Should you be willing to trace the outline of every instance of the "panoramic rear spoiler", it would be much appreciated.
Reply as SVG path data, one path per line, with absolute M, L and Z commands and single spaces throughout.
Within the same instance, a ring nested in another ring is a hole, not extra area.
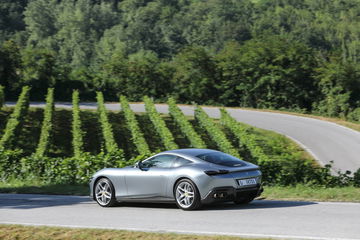
M 239 172 L 250 171 L 260 170 L 260 168 L 258 167 L 246 167 L 248 168 L 237 169 L 233 171 L 228 171 L 231 173 Z

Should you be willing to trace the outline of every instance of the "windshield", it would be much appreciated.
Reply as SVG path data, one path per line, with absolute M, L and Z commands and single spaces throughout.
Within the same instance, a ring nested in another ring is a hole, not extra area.
M 207 162 L 219 165 L 230 167 L 239 167 L 247 165 L 245 163 L 245 162 L 237 158 L 225 153 L 219 152 L 208 152 L 210 153 L 206 153 L 195 156 Z

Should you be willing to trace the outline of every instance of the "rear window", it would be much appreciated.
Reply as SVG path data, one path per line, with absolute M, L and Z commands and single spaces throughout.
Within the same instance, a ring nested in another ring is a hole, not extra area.
M 245 162 L 235 157 L 225 153 L 219 152 L 209 152 L 211 153 L 206 153 L 195 156 L 207 162 L 219 165 L 230 167 L 239 167 L 247 165 L 245 163 Z

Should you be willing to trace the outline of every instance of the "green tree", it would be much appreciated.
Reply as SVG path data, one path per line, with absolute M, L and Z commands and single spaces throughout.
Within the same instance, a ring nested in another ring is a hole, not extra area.
M 179 54 L 177 54 L 173 60 L 172 65 L 175 71 L 172 79 L 172 83 L 174 91 L 174 97 L 183 102 L 209 103 L 210 104 L 217 102 L 217 92 L 215 87 L 216 81 L 216 77 L 215 64 L 212 58 L 203 47 L 195 46 L 185 47 Z
M 25 31 L 25 26 L 23 16 L 23 12 L 29 0 L 2 0 L 0 3 L 0 44 L 15 37 L 15 35 L 20 34 L 24 29 Z
M 26 29 L 28 34 L 28 44 L 31 46 L 41 48 L 47 48 L 56 49 L 56 42 L 55 35 L 57 32 L 56 20 L 58 11 L 58 5 L 57 0 L 33 0 L 35 1 L 30 1 L 24 13 L 24 20 L 26 25 Z
M 59 74 L 58 70 L 57 70 L 55 54 L 54 52 L 44 49 L 35 49 L 27 48 L 22 51 L 22 81 L 27 85 L 31 86 L 32 90 L 32 97 L 36 99 L 40 98 L 46 94 L 48 88 L 54 87 L 56 79 Z
M 0 85 L 4 86 L 6 91 L 8 92 L 12 90 L 17 90 L 21 85 L 19 72 L 22 67 L 21 61 L 21 57 L 19 47 L 15 42 L 11 41 L 7 41 L 0 47 Z
M 350 110 L 359 107 L 360 103 L 360 70 L 359 66 L 350 62 L 343 62 L 340 57 L 330 59 L 330 61 L 322 63 L 322 64 L 317 70 L 317 77 L 319 81 L 319 85 L 322 95 L 321 100 L 317 103 L 315 103 L 315 110 L 319 111 L 322 114 L 329 116 L 340 116 L 345 117 Z
M 287 40 L 281 37 L 271 36 L 260 39 L 247 41 L 244 45 L 232 44 L 227 45 L 223 51 L 216 56 L 218 68 L 221 75 L 221 82 L 218 86 L 219 91 L 223 94 L 220 98 L 225 104 L 261 108 L 297 108 L 310 110 L 312 101 L 315 99 L 318 93 L 313 75 L 316 64 L 314 53 L 311 49 L 300 43 Z

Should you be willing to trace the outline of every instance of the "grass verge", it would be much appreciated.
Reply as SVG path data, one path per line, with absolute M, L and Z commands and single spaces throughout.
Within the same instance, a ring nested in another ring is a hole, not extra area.
M 61 240 L 68 239 L 78 240 L 83 239 L 90 240 L 94 239 L 99 240 L 118 239 L 127 240 L 134 239 L 157 240 L 188 240 L 192 239 L 201 240 L 245 240 L 251 238 L 245 238 L 226 236 L 213 236 L 205 235 L 207 236 L 167 233 L 158 233 L 142 232 L 132 231 L 114 230 L 92 229 L 69 228 L 51 227 L 37 227 L 31 226 L 9 225 L 0 225 L 0 238 L 5 240 L 16 239 L 20 240 L 25 239 L 29 240 L 34 239 L 38 240 L 47 239 Z M 250 239 L 254 240 L 254 238 Z
M 43 183 L 38 180 L 25 181 L 13 180 L 7 181 L 0 181 L 0 193 L 5 193 L 28 194 L 39 194 L 62 195 L 73 195 L 82 196 L 89 195 L 89 189 L 88 185 L 82 184 L 49 184 Z
M 295 186 L 289 186 L 285 187 L 279 186 L 268 186 L 264 187 L 264 191 L 261 197 L 262 197 L 268 200 L 280 200 L 303 201 L 316 201 L 339 202 L 360 202 L 360 188 L 354 187 L 336 187 L 332 188 L 320 187 L 301 185 Z
M 263 194 L 261 195 L 261 199 L 272 200 L 310 201 L 323 201 L 346 202 L 360 202 L 360 188 L 354 187 L 339 187 L 329 188 L 313 186 L 298 185 L 296 186 L 265 186 Z M 38 194 L 63 195 L 70 195 L 85 196 L 89 195 L 89 190 L 87 185 L 83 184 L 45 184 L 38 181 L 32 181 L 24 182 L 16 180 L 12 180 L 5 182 L 0 182 L 0 193 Z

